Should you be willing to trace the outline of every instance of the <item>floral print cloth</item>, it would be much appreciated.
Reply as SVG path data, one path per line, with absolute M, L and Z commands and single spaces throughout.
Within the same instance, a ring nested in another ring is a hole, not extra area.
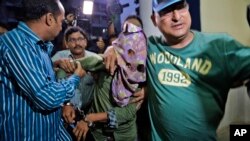
M 139 84 L 146 81 L 146 64 L 147 50 L 147 46 L 146 37 L 142 29 L 142 28 L 130 23 L 127 23 L 124 27 L 124 29 L 122 33 L 120 33 L 118 37 L 112 44 L 116 52 L 117 56 L 118 68 L 117 68 L 113 78 L 111 88 L 112 86 L 112 94 L 115 101 L 118 105 L 122 107 L 127 105 L 130 99 L 134 92 L 136 92 L 139 87 Z

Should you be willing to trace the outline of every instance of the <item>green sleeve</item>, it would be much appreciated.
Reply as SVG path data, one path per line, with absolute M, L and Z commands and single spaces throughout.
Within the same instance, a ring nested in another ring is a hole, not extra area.
M 230 36 L 226 36 L 224 42 L 225 56 L 227 64 L 228 71 L 234 81 L 243 81 L 250 77 L 250 60 L 249 62 L 250 56 L 250 47 L 248 47 L 242 44 L 231 37 Z
M 123 107 L 115 107 L 114 109 L 116 114 L 117 120 L 118 125 L 124 123 L 129 122 L 127 121 L 132 121 L 135 117 L 136 119 L 136 112 L 137 112 L 136 108 L 136 104 L 132 103 L 134 104 L 128 104 L 127 106 Z
M 104 70 L 105 68 L 104 64 L 103 63 L 102 57 L 100 56 L 87 56 L 89 57 L 79 58 L 81 59 L 77 59 L 74 61 L 78 61 L 80 62 L 82 67 L 87 71 L 93 71 Z M 67 76 L 66 72 L 62 69 L 60 69 L 56 71 L 56 75 L 57 79 L 61 79 L 66 77 Z

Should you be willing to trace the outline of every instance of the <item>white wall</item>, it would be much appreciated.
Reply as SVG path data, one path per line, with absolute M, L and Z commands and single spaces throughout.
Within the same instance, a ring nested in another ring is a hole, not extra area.
M 150 17 L 152 12 L 152 5 L 151 0 L 150 1 L 148 0 L 140 0 L 140 16 L 143 22 L 144 26 L 144 31 L 147 36 L 154 35 L 159 35 L 161 34 L 157 28 L 155 27 L 154 26 L 152 22 Z
M 246 7 L 249 3 L 250 5 L 250 0 L 201 0 L 201 25 L 202 31 L 209 32 L 227 32 L 241 42 L 245 44 L 246 44 L 250 45 L 250 29 L 247 22 L 246 17 Z

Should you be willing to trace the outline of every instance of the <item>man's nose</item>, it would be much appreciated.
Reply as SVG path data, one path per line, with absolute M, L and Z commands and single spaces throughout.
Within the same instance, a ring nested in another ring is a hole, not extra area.
M 173 12 L 172 10 L 173 14 L 172 19 L 176 21 L 178 21 L 181 17 L 181 15 L 179 11 L 178 10 L 174 10 Z

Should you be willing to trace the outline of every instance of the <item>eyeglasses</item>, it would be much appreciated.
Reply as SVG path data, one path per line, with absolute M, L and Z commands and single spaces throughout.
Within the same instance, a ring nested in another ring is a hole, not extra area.
M 174 11 L 178 11 L 180 13 L 178 14 L 183 14 L 187 12 L 189 8 L 189 6 L 186 2 L 182 3 L 184 2 L 180 3 L 178 3 L 173 5 L 173 6 L 168 7 L 158 12 L 158 13 L 161 19 L 162 18 L 168 18 L 173 16 L 174 12 Z
M 80 38 L 69 38 L 68 41 L 70 43 L 76 43 L 78 41 L 79 42 L 81 42 L 87 39 L 83 37 L 78 37 Z

